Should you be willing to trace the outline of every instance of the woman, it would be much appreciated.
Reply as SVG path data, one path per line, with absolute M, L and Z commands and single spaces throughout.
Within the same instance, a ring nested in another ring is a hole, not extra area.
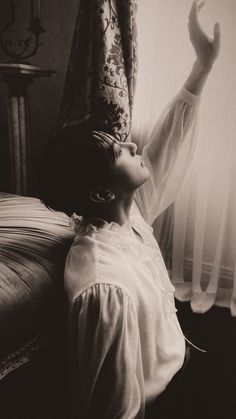
M 190 38 L 196 54 L 196 60 L 185 84 L 156 125 L 150 139 L 141 156 L 136 155 L 137 148 L 134 143 L 120 143 L 108 133 L 96 131 L 90 121 L 65 127 L 50 142 L 46 151 L 41 182 L 42 197 L 48 207 L 71 214 L 75 213 L 80 216 L 72 217 L 75 238 L 67 258 L 65 269 L 65 287 L 68 300 L 68 398 L 69 418 L 125 419 L 151 417 L 162 418 L 161 395 L 183 363 L 185 354 L 184 338 L 177 319 L 174 303 L 174 289 L 170 282 L 159 248 L 153 236 L 150 225 L 157 217 L 174 199 L 181 182 L 181 178 L 190 161 L 194 147 L 193 138 L 200 93 L 218 54 L 220 45 L 220 35 L 219 24 L 215 24 L 213 40 L 208 39 L 200 27 L 198 21 L 198 13 L 203 4 L 195 1 L 189 14 L 189 28 Z M 181 174 L 176 169 L 175 160 L 181 158 L 183 146 L 187 157 L 183 162 Z

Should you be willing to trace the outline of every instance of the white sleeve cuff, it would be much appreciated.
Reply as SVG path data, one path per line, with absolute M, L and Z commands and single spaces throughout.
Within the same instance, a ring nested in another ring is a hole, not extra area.
M 178 95 L 178 97 L 181 99 L 185 102 L 189 104 L 190 106 L 194 107 L 198 105 L 200 103 L 201 97 L 194 94 L 189 91 L 184 87 L 183 86 Z

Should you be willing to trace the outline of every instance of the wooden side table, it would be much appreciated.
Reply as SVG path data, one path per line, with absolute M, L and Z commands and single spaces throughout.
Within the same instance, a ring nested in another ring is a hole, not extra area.
M 29 107 L 29 97 L 27 93 L 28 87 L 33 82 L 35 78 L 45 76 L 50 76 L 56 71 L 50 70 L 46 70 L 40 67 L 22 63 L 0 63 L 0 70 L 1 80 L 5 82 L 9 89 L 9 94 L 7 98 L 7 108 L 10 156 L 11 174 L 11 192 L 20 195 L 26 195 L 30 194 L 30 167 L 29 163 L 30 153 L 30 127 L 29 120 L 30 116 Z

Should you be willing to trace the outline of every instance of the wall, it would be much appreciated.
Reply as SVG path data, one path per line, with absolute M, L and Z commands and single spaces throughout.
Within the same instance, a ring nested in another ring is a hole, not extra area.
M 75 21 L 79 4 L 79 0 L 72 0 L 68 1 L 60 0 L 41 0 L 41 13 L 42 23 L 47 32 L 40 37 L 44 43 L 39 49 L 37 54 L 30 59 L 30 64 L 40 65 L 41 67 L 56 70 L 56 74 L 48 78 L 43 77 L 37 80 L 31 85 L 29 89 L 31 109 L 31 136 L 32 158 L 32 167 L 36 167 L 40 155 L 45 142 L 50 132 L 56 125 L 58 118 L 68 60 Z M 18 0 L 17 19 L 17 23 L 16 32 L 21 33 L 22 27 L 27 28 L 27 17 L 29 13 L 28 7 L 29 1 L 22 2 Z M 6 23 L 10 19 L 9 0 L 0 0 L 0 30 Z M 6 124 L 5 97 L 7 90 L 4 84 L 0 82 L 0 125 Z M 0 53 L 0 61 L 5 63 L 8 59 L 1 50 Z M 24 36 L 27 36 L 27 32 L 24 32 Z M 3 154 L 0 159 L 4 159 Z
M 139 31 L 140 35 L 139 42 L 139 71 L 134 114 L 134 125 L 138 130 L 146 124 L 148 134 L 149 133 L 157 117 L 165 105 L 181 87 L 191 68 L 194 58 L 194 53 L 188 37 L 187 21 L 192 0 L 139 0 Z M 235 74 L 236 70 L 236 39 L 235 35 L 236 17 L 236 0 L 208 0 L 200 13 L 199 20 L 204 30 L 211 36 L 214 22 L 220 21 L 222 33 L 222 46 L 220 55 L 204 90 L 201 108 L 201 123 L 205 132 L 210 132 L 216 142 L 225 135 L 226 124 L 228 141 L 234 139 L 235 132 L 236 82 Z M 145 96 L 145 107 L 143 100 Z

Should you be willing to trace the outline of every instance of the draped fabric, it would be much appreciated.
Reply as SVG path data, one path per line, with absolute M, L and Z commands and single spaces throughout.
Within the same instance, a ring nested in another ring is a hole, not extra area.
M 156 221 L 154 226 L 173 283 L 176 289 L 176 297 L 182 301 L 190 301 L 193 312 L 204 313 L 214 305 L 229 308 L 232 315 L 236 317 L 236 209 L 235 188 L 236 170 L 235 115 L 235 75 L 236 65 L 235 54 L 231 54 L 235 47 L 234 34 L 235 29 L 232 17 L 236 12 L 236 6 L 234 0 L 227 0 L 226 4 L 216 0 L 213 5 L 208 4 L 207 10 L 202 11 L 200 18 L 206 32 L 211 32 L 213 24 L 209 15 L 220 21 L 223 35 L 221 53 L 209 77 L 201 99 L 198 138 L 198 146 L 191 168 L 185 176 L 185 180 L 173 206 Z M 154 111 L 159 112 L 164 104 L 184 80 L 193 62 L 194 57 L 187 36 L 187 15 L 192 1 L 186 0 L 178 4 L 173 0 L 161 0 L 156 4 L 155 0 L 140 0 L 138 16 L 139 70 L 133 117 L 133 127 L 135 135 L 142 146 L 156 118 Z M 178 14 L 178 21 L 172 17 Z M 165 51 L 168 42 L 168 55 Z M 145 94 L 145 106 L 142 105 Z M 153 33 L 151 37 L 149 27 Z
M 135 19 L 137 7 L 136 0 L 81 0 L 75 27 L 63 97 L 59 125 L 76 122 L 92 117 L 97 128 L 114 133 L 119 141 L 125 141 L 130 133 L 132 108 L 137 68 L 136 41 L 136 24 Z
M 186 182 L 175 204 L 174 217 L 172 264 L 172 279 L 175 285 L 177 297 L 182 301 L 191 300 L 191 306 L 194 312 L 205 312 L 215 305 L 231 308 L 231 315 L 236 316 L 236 274 L 235 270 L 236 262 L 236 221 L 235 217 L 236 211 L 236 203 L 234 190 L 235 178 L 236 148 L 234 143 L 229 142 L 226 146 L 222 144 L 212 143 L 208 145 L 207 155 L 203 157 L 202 152 L 203 145 L 201 144 L 193 166 L 191 176 Z M 222 149 L 219 156 L 219 149 Z M 208 158 L 208 165 L 205 159 Z

